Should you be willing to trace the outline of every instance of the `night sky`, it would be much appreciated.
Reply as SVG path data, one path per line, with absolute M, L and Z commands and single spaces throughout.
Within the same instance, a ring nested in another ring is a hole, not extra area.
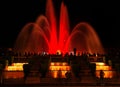
M 70 27 L 72 30 L 74 26 L 80 22 L 85 21 L 83 22 L 88 22 L 95 30 L 97 32 L 102 43 L 105 48 L 114 47 L 119 47 L 120 49 L 120 31 L 119 33 L 120 27 L 120 17 L 119 11 L 120 11 L 119 7 L 119 2 L 115 2 L 115 0 L 111 1 L 106 1 L 96 0 L 96 3 L 94 0 L 94 2 L 90 0 L 86 1 L 84 0 L 53 0 L 53 2 L 57 19 L 59 19 L 60 7 L 62 1 L 66 4 L 68 11 L 70 23 Z M 35 22 L 35 21 L 40 14 L 45 14 L 45 10 L 46 0 L 4 0 L 0 2 L 1 6 L 0 9 L 0 47 L 13 47 L 16 39 L 19 33 L 24 26 L 25 25 L 30 22 Z

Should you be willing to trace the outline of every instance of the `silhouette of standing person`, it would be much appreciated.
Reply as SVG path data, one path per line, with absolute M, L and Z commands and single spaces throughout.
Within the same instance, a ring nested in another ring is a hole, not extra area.
M 60 81 L 61 83 L 62 74 L 61 67 L 58 71 L 57 75 L 59 83 Z
M 58 78 L 61 78 L 61 69 L 59 69 L 58 72 Z
M 103 81 L 105 73 L 104 74 L 103 70 L 100 70 L 100 83 L 103 84 Z
M 70 80 L 72 75 L 70 71 L 67 71 L 65 74 L 67 80 Z

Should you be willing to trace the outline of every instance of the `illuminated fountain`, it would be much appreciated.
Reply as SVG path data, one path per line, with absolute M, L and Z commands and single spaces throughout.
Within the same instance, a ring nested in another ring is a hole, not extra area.
M 50 54 L 54 54 L 59 51 L 60 52 L 64 54 L 67 52 L 72 52 L 75 47 L 79 52 L 96 53 L 103 54 L 105 53 L 99 38 L 93 27 L 86 22 L 81 22 L 76 25 L 72 30 L 70 33 L 70 29 L 71 31 L 69 24 L 69 18 L 66 5 L 62 2 L 61 6 L 59 23 L 57 25 L 56 19 L 55 12 L 54 14 L 54 9 L 53 5 L 52 0 L 47 0 L 46 9 L 46 15 L 41 15 L 37 18 L 35 22 L 26 24 L 21 31 L 18 36 L 14 47 L 14 50 L 15 52 L 24 53 L 22 54 L 30 52 L 31 53 L 39 53 L 46 52 Z M 51 62 L 50 65 L 49 70 L 51 70 L 51 72 L 54 78 L 57 78 L 57 74 L 59 70 L 62 70 L 62 77 L 64 78 L 66 72 L 71 70 L 71 69 L 70 65 L 63 65 L 66 63 L 59 63 L 61 62 L 55 63 L 56 62 Z M 58 25 L 60 26 L 57 26 Z M 57 64 L 59 65 L 56 65 Z M 52 72 L 53 71 L 55 72 Z
M 115 75 L 115 71 L 112 70 L 112 66 L 110 66 L 102 62 L 96 62 L 96 77 L 100 78 L 99 74 L 101 69 L 102 71 L 103 69 L 104 74 L 105 72 L 104 78 L 113 78 Z
M 25 64 L 29 64 L 27 63 L 13 63 L 13 64 L 5 67 L 5 70 L 10 71 L 23 71 L 23 65 Z
M 53 5 L 52 0 L 47 0 L 46 9 L 46 15 L 41 15 L 37 18 L 36 22 L 26 24 L 23 28 L 19 34 L 14 47 L 14 51 L 17 52 L 23 53 L 28 52 L 37 53 L 46 52 L 52 54 L 56 53 L 58 49 L 59 50 L 64 54 L 64 53 L 73 51 L 74 48 L 77 48 L 77 51 L 81 52 L 96 53 L 104 54 L 104 50 L 102 46 L 98 36 L 94 29 L 89 24 L 85 22 L 81 22 L 76 25 L 72 30 L 72 32 L 70 32 L 69 19 L 69 18 L 66 5 L 62 2 L 61 7 L 60 13 L 60 17 L 59 24 L 57 24 L 56 19 L 56 17 L 54 13 L 54 9 Z M 60 26 L 57 26 L 58 25 Z
M 23 66 L 24 64 L 28 64 L 29 63 L 12 63 L 12 65 L 6 66 L 4 71 L 3 76 L 4 79 L 15 78 L 23 78 L 24 76 L 23 70 Z
M 50 77 L 55 78 L 59 78 L 59 75 L 57 74 L 61 74 L 60 78 L 66 78 L 65 73 L 71 70 L 70 64 L 69 66 L 67 62 L 51 62 L 50 65 L 49 69 L 50 71 L 49 70 L 50 76 Z

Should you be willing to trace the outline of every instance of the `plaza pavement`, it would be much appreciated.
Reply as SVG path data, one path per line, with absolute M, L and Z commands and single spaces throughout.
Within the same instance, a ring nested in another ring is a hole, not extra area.
M 96 78 L 85 76 L 87 77 L 83 76 L 85 77 L 81 77 L 81 79 L 73 78 L 71 80 L 61 79 L 45 78 L 40 78 L 37 76 L 35 77 L 28 77 L 24 82 L 24 79 L 23 78 L 19 79 L 4 79 L 0 85 L 0 87 L 6 87 L 10 86 L 15 87 L 57 87 L 55 86 L 60 87 L 120 87 L 120 78 L 106 79 L 103 80 L 104 84 L 101 84 L 99 80 L 100 79 L 94 79 Z

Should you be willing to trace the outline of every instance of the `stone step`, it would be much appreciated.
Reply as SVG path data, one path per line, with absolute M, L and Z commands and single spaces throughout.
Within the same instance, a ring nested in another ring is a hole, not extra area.
M 36 84 L 40 83 L 40 77 L 27 77 L 26 81 L 24 82 L 27 84 Z

